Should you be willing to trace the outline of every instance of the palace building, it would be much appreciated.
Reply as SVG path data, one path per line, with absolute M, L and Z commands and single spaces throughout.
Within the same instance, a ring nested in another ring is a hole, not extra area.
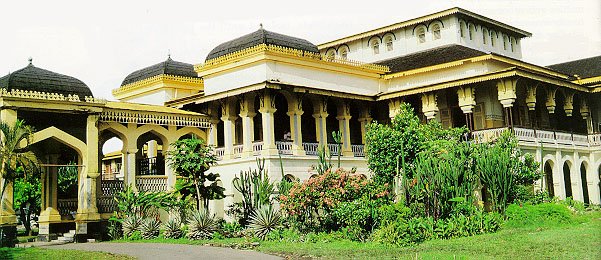
M 515 133 L 522 149 L 535 155 L 545 175 L 535 187 L 561 198 L 571 197 L 586 203 L 600 204 L 601 142 L 601 56 L 545 66 L 523 62 L 521 42 L 532 36 L 529 32 L 460 8 L 453 8 L 316 45 L 307 40 L 269 31 L 263 28 L 218 45 L 195 66 L 170 59 L 128 74 L 120 86 L 112 91 L 118 103 L 95 98 L 82 81 L 29 65 L 0 79 L 0 97 L 1 119 L 6 122 L 23 119 L 40 131 L 34 133 L 33 148 L 45 164 L 43 210 L 40 220 L 40 233 L 51 239 L 58 233 L 73 228 L 83 237 L 96 232 L 100 220 L 108 218 L 115 206 L 111 196 L 127 184 L 142 190 L 172 190 L 177 176 L 166 165 L 165 152 L 173 141 L 193 135 L 202 138 L 215 147 L 220 162 L 210 170 L 221 175 L 221 184 L 226 190 L 226 198 L 212 202 L 211 207 L 218 216 L 225 217 L 224 211 L 241 197 L 233 188 L 232 181 L 243 169 L 255 168 L 256 157 L 263 158 L 272 180 L 309 179 L 314 173 L 310 169 L 316 162 L 318 146 L 326 146 L 333 155 L 341 155 L 342 166 L 370 176 L 364 152 L 366 125 L 373 121 L 388 122 L 397 114 L 402 102 L 410 103 L 423 121 L 437 120 L 445 127 L 467 126 L 476 142 L 490 141 L 508 128 Z M 56 188 L 56 168 L 74 161 L 79 169 L 78 193 L 66 198 L 59 198 Z M 123 141 L 123 150 L 104 158 L 99 151 L 105 141 L 114 137 Z M 0 224 L 8 227 L 16 219 L 7 199 L 3 203 Z M 341 149 L 333 143 L 332 131 L 341 131 Z

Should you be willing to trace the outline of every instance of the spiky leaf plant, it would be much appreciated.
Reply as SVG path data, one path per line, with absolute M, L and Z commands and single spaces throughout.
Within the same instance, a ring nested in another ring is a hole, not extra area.
M 158 237 L 160 230 L 160 222 L 158 219 L 154 218 L 146 218 L 142 223 L 140 229 L 142 237 L 142 238 L 146 239 L 150 239 Z
M 254 232 L 255 236 L 264 239 L 269 233 L 277 228 L 280 224 L 280 220 L 281 216 L 279 211 L 270 205 L 262 205 L 256 210 L 252 214 L 250 220 L 249 228 Z
M 180 238 L 183 236 L 183 232 L 181 228 L 181 221 L 177 218 L 172 218 L 167 221 L 163 226 L 164 230 L 163 234 L 165 238 L 169 238 L 176 239 Z
M 189 230 L 187 236 L 188 238 L 193 240 L 206 239 L 211 238 L 213 234 L 218 228 L 218 222 L 214 214 L 210 214 L 206 209 L 202 208 L 194 211 L 189 218 L 188 223 Z
M 142 219 L 137 215 L 132 215 L 125 218 L 122 223 L 122 228 L 124 237 L 130 237 L 135 231 L 139 231 L 142 223 Z

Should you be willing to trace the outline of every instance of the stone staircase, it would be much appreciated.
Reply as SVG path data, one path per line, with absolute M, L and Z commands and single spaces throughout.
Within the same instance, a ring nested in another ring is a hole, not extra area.
M 59 242 L 70 243 L 74 242 L 74 238 L 76 231 L 74 230 L 69 230 L 69 232 L 65 233 L 61 236 L 59 236 L 56 240 L 52 240 L 52 242 L 58 241 Z

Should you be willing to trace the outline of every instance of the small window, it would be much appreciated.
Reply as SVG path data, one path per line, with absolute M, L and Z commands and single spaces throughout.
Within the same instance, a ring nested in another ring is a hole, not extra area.
M 487 44 L 488 32 L 487 28 L 482 30 L 483 34 L 483 38 L 482 36 L 483 44 L 485 45 Z
M 372 42 L 371 47 L 372 45 L 373 54 L 377 54 L 375 55 L 379 54 L 379 42 L 375 40 L 375 41 Z
M 440 25 L 436 24 L 433 27 L 433 39 L 436 40 L 441 38 L 441 29 Z
M 465 37 L 465 24 L 464 22 L 460 22 L 460 35 L 462 38 Z
M 475 28 L 473 27 L 475 26 L 471 25 L 469 27 L 469 33 L 468 31 L 469 35 L 469 39 L 471 40 L 475 39 L 473 37 Z
M 421 43 L 425 43 L 426 41 L 425 30 L 424 28 L 420 28 L 420 30 L 419 28 L 417 32 L 418 38 L 418 42 Z
M 329 60 L 330 61 L 335 59 L 335 51 L 333 50 L 329 50 L 326 55 L 326 60 Z
M 492 31 L 494 32 L 491 32 L 491 46 L 493 46 L 494 48 L 495 44 L 495 43 L 497 36 L 496 32 Z
M 511 52 L 514 52 L 514 42 L 515 40 L 512 36 L 510 39 L 510 44 Z
M 506 50 L 507 50 L 507 46 L 508 40 L 507 36 L 503 36 L 503 49 Z
M 385 44 L 387 52 L 388 51 L 393 51 L 393 40 L 391 36 L 387 36 L 385 39 Z
M 347 60 L 348 56 L 348 50 L 346 48 L 342 48 L 340 52 L 341 59 L 343 60 Z

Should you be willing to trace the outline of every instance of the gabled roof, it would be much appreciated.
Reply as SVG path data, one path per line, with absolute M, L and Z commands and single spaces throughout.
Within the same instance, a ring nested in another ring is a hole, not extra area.
M 319 49 L 323 49 L 339 45 L 340 44 L 369 37 L 399 29 L 404 27 L 411 26 L 430 21 L 454 14 L 460 14 L 466 17 L 479 20 L 491 25 L 499 27 L 512 32 L 522 37 L 529 37 L 533 35 L 531 33 L 495 20 L 489 18 L 472 12 L 458 7 L 454 7 L 449 9 L 412 19 L 382 27 L 349 36 L 323 43 L 318 45 Z
M 169 57 L 166 61 L 158 63 L 153 65 L 133 72 L 126 76 L 121 85 L 122 86 L 135 82 L 150 78 L 156 76 L 166 74 L 164 75 L 180 76 L 185 77 L 198 78 L 197 74 L 194 70 L 193 65 L 191 64 L 175 61 Z
M 262 44 L 284 47 L 315 53 L 319 53 L 318 47 L 306 40 L 294 37 L 272 32 L 260 28 L 260 29 L 254 32 L 229 41 L 223 43 L 214 48 L 205 59 L 210 60 L 216 58 L 235 52 Z
M 578 77 L 582 79 L 594 77 L 601 76 L 601 56 L 597 56 L 562 63 L 546 66 L 549 68 L 565 74 L 573 76 L 578 75 Z
M 53 93 L 61 94 L 65 96 L 72 95 L 77 95 L 81 98 L 94 96 L 88 86 L 80 80 L 73 77 L 57 73 L 36 67 L 30 61 L 29 65 L 21 69 L 0 78 L 0 88 L 3 88 L 9 91 L 18 89 L 19 90 Z
M 439 47 L 394 58 L 378 62 L 375 64 L 388 66 L 390 69 L 390 73 L 393 73 L 430 66 L 476 57 L 488 54 L 487 53 L 464 46 L 453 44 Z

